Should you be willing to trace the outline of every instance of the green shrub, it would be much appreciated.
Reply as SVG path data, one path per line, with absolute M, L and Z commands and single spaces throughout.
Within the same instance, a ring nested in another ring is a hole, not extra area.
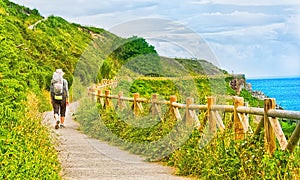
M 120 112 L 112 110 L 105 110 L 99 105 L 86 103 L 82 100 L 82 107 L 76 114 L 76 118 L 79 122 L 83 131 L 93 137 L 101 139 L 110 143 L 121 147 L 133 153 L 145 156 L 147 160 L 154 161 L 158 160 L 176 168 L 177 175 L 195 177 L 201 179 L 294 179 L 299 177 L 300 159 L 299 152 L 299 148 L 296 148 L 295 152 L 291 154 L 278 148 L 272 156 L 265 152 L 263 134 L 261 134 L 255 138 L 249 136 L 244 140 L 236 141 L 230 125 L 231 120 L 230 116 L 226 116 L 225 122 L 227 129 L 223 132 L 219 132 L 205 145 L 203 138 L 203 129 L 188 130 L 191 132 L 184 135 L 188 137 L 180 136 L 179 129 L 185 129 L 183 124 L 171 118 L 166 118 L 163 122 L 145 114 L 141 118 L 133 116 L 131 110 L 127 110 Z M 152 146 L 153 142 L 170 135 L 175 128 L 176 130 L 172 137 L 177 140 L 172 140 L 172 138 L 157 146 Z M 184 143 L 178 144 L 177 139 L 182 139 Z M 136 123 L 147 127 L 138 127 L 133 124 Z M 199 118 L 205 117 L 199 113 Z M 200 119 L 200 123 L 204 123 L 203 119 Z M 150 124 L 149 128 L 146 123 Z
M 57 158 L 57 152 L 53 146 L 53 140 L 50 139 L 50 135 L 48 129 L 41 124 L 42 117 L 38 110 L 38 104 L 36 100 L 36 96 L 34 94 L 30 93 L 28 97 L 28 101 L 22 106 L 31 108 L 25 108 L 25 111 L 15 112 L 8 110 L 0 115 L 6 117 L 1 117 L 0 135 L 0 145 L 1 149 L 0 162 L 0 179 L 30 179 L 34 178 L 39 179 L 60 179 L 59 173 L 60 171 L 60 165 Z

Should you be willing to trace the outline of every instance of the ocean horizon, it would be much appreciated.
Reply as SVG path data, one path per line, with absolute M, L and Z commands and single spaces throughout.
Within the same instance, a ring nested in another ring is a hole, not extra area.
M 299 75 L 294 77 L 278 77 L 252 78 L 246 79 L 246 82 L 251 84 L 252 86 L 252 90 L 255 91 L 261 91 L 267 96 L 271 98 L 275 98 L 276 102 L 276 104 L 286 110 L 300 111 L 300 79 Z

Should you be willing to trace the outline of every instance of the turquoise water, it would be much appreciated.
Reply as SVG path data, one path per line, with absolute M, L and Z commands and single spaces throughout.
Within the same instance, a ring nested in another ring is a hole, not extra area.
M 276 103 L 282 107 L 286 110 L 291 110 L 300 111 L 300 77 L 296 78 L 285 78 L 263 79 L 247 79 L 247 83 L 251 83 L 252 85 L 252 89 L 254 90 L 258 90 L 264 92 L 264 94 L 271 98 L 275 98 L 276 99 Z

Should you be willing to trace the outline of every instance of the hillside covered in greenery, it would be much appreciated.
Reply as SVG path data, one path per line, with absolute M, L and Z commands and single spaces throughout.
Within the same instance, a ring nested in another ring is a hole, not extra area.
M 59 179 L 60 165 L 57 158 L 57 154 L 49 130 L 41 124 L 42 118 L 42 112 L 51 110 L 49 95 L 49 87 L 53 72 L 58 68 L 62 68 L 71 88 L 71 95 L 75 75 L 79 78 L 82 84 L 88 86 L 91 82 L 95 83 L 102 78 L 110 78 L 119 66 L 129 56 L 133 57 L 140 54 L 152 53 L 157 56 L 153 46 L 150 46 L 143 38 L 137 37 L 126 39 L 118 37 L 111 33 L 102 29 L 91 27 L 84 27 L 78 24 L 70 23 L 62 18 L 54 16 L 42 17 L 36 9 L 32 10 L 23 6 L 18 5 L 7 0 L 0 0 L 0 45 L 1 49 L 0 54 L 0 116 L 1 120 L 0 125 L 0 179 L 29 179 L 33 177 L 39 179 Z M 101 46 L 85 60 L 87 54 L 89 54 L 89 48 L 95 43 Z M 95 77 L 91 70 L 93 69 L 98 73 Z
M 160 57 L 153 46 L 147 43 L 145 39 L 140 37 L 121 38 L 105 30 L 94 27 L 88 27 L 68 22 L 62 18 L 54 16 L 42 17 L 36 9 L 31 9 L 18 5 L 7 0 L 0 0 L 0 100 L 0 179 L 60 179 L 60 172 L 61 168 L 54 145 L 55 141 L 51 137 L 49 129 L 42 124 L 42 113 L 51 110 L 49 95 L 49 87 L 53 72 L 58 68 L 62 68 L 68 81 L 73 99 L 77 100 L 88 86 L 99 81 L 104 78 L 119 80 L 119 85 L 115 92 L 122 90 L 129 95 L 138 92 L 144 97 L 150 97 L 152 93 L 159 93 L 163 99 L 168 99 L 170 95 L 177 95 L 179 101 L 183 101 L 187 97 L 195 97 L 195 102 L 204 103 L 209 95 L 219 95 L 221 98 L 237 94 L 229 87 L 229 81 L 233 78 L 225 71 L 204 60 L 185 59 Z M 255 163 L 264 160 L 265 164 L 258 164 L 260 169 L 271 167 L 275 168 L 277 161 L 268 162 L 261 149 L 249 149 L 258 152 L 262 158 L 251 158 L 252 153 L 237 154 L 234 148 L 238 147 L 226 137 L 221 137 L 221 140 L 216 139 L 213 144 L 203 151 L 195 148 L 200 137 L 199 131 L 193 131 L 188 141 L 179 149 L 169 156 L 163 159 L 167 164 L 172 165 L 179 169 L 177 174 L 190 175 L 208 178 L 215 177 L 222 170 L 213 163 L 215 158 L 221 159 L 224 167 L 236 166 L 250 159 Z M 132 127 L 118 119 L 115 113 L 101 110 L 105 126 L 109 126 L 118 135 L 136 142 L 155 140 L 166 134 L 175 122 L 167 123 L 160 123 L 151 129 L 140 129 Z M 82 129 L 95 135 L 103 134 L 102 139 L 110 139 L 97 119 L 83 116 L 90 111 L 99 111 L 99 109 L 85 109 L 84 103 L 82 109 L 87 112 L 76 116 L 82 125 Z M 260 106 L 261 102 L 251 96 L 249 92 L 243 90 L 241 94 L 252 106 Z M 225 175 L 231 176 L 241 171 L 237 166 Z M 137 153 L 143 154 L 142 150 L 133 148 L 128 143 L 126 148 Z M 222 145 L 226 139 L 233 144 L 231 149 Z M 298 164 L 291 165 L 291 161 L 286 161 L 293 173 Z M 207 156 L 207 164 L 200 160 L 202 156 Z M 132 116 L 128 115 L 125 120 L 132 121 Z M 149 123 L 154 119 L 144 119 L 145 123 Z M 281 158 L 285 156 L 279 153 L 275 156 Z M 245 171 L 251 171 L 251 167 L 246 166 Z M 215 151 L 217 146 L 217 152 L 215 156 L 211 156 Z M 204 172 L 211 168 L 213 172 Z M 268 175 L 272 176 L 271 171 L 267 171 Z M 248 156 L 239 160 L 244 154 Z M 157 149 L 149 149 L 158 153 Z M 277 174 L 282 176 L 282 171 Z
M 57 153 L 54 147 L 48 129 L 41 124 L 42 117 L 40 112 L 50 109 L 48 93 L 45 89 L 48 89 L 52 73 L 57 68 L 63 68 L 66 73 L 67 79 L 72 82 L 72 72 L 77 60 L 83 49 L 92 38 L 89 34 L 78 30 L 78 26 L 67 23 L 65 20 L 54 16 L 44 19 L 37 10 L 31 10 L 25 7 L 17 5 L 6 0 L 0 0 L 0 45 L 1 49 L 0 54 L 0 94 L 1 98 L 0 105 L 0 166 L 0 179 L 29 179 L 33 178 L 42 179 L 59 179 L 60 165 L 57 158 Z M 37 22 L 41 22 L 31 29 L 30 26 Z
M 51 109 L 48 91 L 52 75 L 56 68 L 62 68 L 65 73 L 65 77 L 72 87 L 73 75 L 77 62 L 84 50 L 93 39 L 92 32 L 100 34 L 103 36 L 114 37 L 114 35 L 101 29 L 86 27 L 70 23 L 59 17 L 52 16 L 45 18 L 40 15 L 38 11 L 27 8 L 5 0 L 0 0 L 0 45 L 1 49 L 0 54 L 0 129 L 0 179 L 32 179 L 33 177 L 37 179 L 59 179 L 60 165 L 57 158 L 57 153 L 55 149 L 48 129 L 41 124 L 42 118 L 41 113 Z

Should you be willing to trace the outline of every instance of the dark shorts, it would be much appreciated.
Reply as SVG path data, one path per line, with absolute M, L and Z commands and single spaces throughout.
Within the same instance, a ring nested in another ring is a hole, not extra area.
M 62 117 L 65 117 L 66 109 L 66 101 L 65 99 L 63 100 L 53 100 L 53 104 L 52 104 L 53 106 L 54 114 L 58 114 Z

